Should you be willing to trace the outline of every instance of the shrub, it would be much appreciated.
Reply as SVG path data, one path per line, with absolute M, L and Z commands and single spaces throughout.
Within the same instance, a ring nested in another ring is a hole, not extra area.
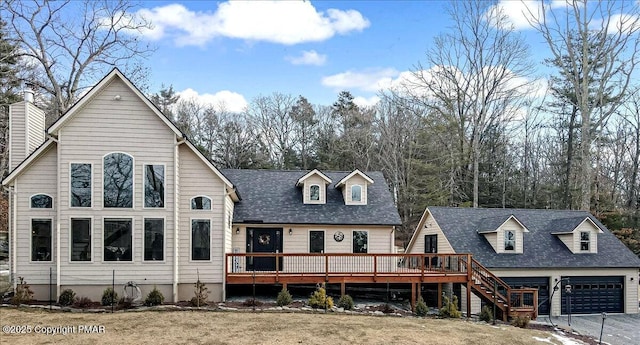
M 66 289 L 61 292 L 59 299 L 58 304 L 62 306 L 69 306 L 73 304 L 75 300 L 75 292 L 70 289 Z
M 480 314 L 479 315 L 479 320 L 482 321 L 487 322 L 491 322 L 493 319 L 493 312 L 491 308 L 489 306 L 485 305 L 481 310 Z
M 80 297 L 82 298 L 78 298 L 74 301 L 73 306 L 77 308 L 85 309 L 92 305 L 93 301 L 90 298 L 86 297 Z
M 32 299 L 34 294 L 30 287 L 24 279 L 23 277 L 18 277 L 19 281 L 16 287 L 15 293 L 11 300 L 11 304 L 17 305 L 29 303 Z
M 344 309 L 345 310 L 352 310 L 354 306 L 354 302 L 351 296 L 347 295 L 343 295 L 338 301 L 337 306 Z
M 448 297 L 444 295 L 444 301 L 443 306 L 439 311 L 439 316 L 443 317 L 452 318 L 459 318 L 461 317 L 461 313 L 457 308 L 458 300 L 457 296 L 453 295 L 453 301 L 450 301 Z
M 101 300 L 101 304 L 104 306 L 109 306 L 118 302 L 118 294 L 110 287 L 103 291 L 103 294 Z
M 243 302 L 243 306 L 248 307 L 252 307 L 259 306 L 263 304 L 262 302 L 256 299 L 252 298 L 248 298 Z
M 278 306 L 285 306 L 290 304 L 294 301 L 291 295 L 288 290 L 284 289 L 282 289 L 278 294 L 277 298 L 277 302 L 276 300 Z
M 511 325 L 516 327 L 523 328 L 528 328 L 528 326 L 530 321 L 530 317 L 529 316 L 525 316 L 523 317 L 517 316 L 511 321 Z
M 314 292 L 309 299 L 309 304 L 312 308 L 323 309 L 331 309 L 334 305 L 332 297 L 326 295 L 326 291 L 324 287 L 318 287 Z
M 417 301 L 415 307 L 415 312 L 416 316 L 418 316 L 422 317 L 426 316 L 428 312 L 428 308 L 422 297 L 423 296 L 420 296 Z
M 144 303 L 147 306 L 152 306 L 161 305 L 164 301 L 164 297 L 162 293 L 154 286 L 154 288 L 147 296 Z
M 129 309 L 133 308 L 133 298 L 129 297 L 122 297 L 118 302 L 118 307 L 122 309 Z
M 209 294 L 208 289 L 204 283 L 199 280 L 199 277 L 198 279 L 194 285 L 194 292 L 195 296 L 191 299 L 190 303 L 191 305 L 196 307 L 205 306 L 207 305 L 208 295 Z

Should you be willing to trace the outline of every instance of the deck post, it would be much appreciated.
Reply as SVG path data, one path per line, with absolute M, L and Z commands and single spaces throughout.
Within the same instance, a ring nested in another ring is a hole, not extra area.
M 279 269 L 280 271 L 279 262 L 279 257 L 278 252 L 277 250 L 275 255 L 276 257 L 276 264 L 275 262 L 276 270 L 276 276 L 275 281 L 278 282 L 279 282 Z
M 374 255 L 373 260 L 373 269 L 374 267 L 373 276 L 374 274 L 373 278 L 374 282 L 377 282 L 377 255 Z
M 328 275 L 329 267 L 329 256 L 327 255 L 325 255 L 325 280 L 328 281 L 329 279 Z
M 343 279 L 341 283 L 341 297 L 344 296 L 345 296 L 346 292 L 346 285 L 344 279 Z
M 416 283 L 411 283 L 411 291 L 412 289 L 411 298 L 411 309 L 413 313 L 415 311 L 416 299 Z
M 468 279 L 466 286 L 466 305 L 467 319 L 470 319 L 471 313 L 471 283 Z
M 438 283 L 438 287 L 437 292 L 438 295 L 437 300 L 437 304 L 439 309 L 442 308 L 442 283 Z

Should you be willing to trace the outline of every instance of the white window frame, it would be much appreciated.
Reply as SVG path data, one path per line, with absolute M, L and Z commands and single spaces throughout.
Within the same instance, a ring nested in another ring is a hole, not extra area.
M 319 184 L 310 184 L 308 194 L 309 192 L 309 196 L 308 198 L 309 202 L 314 203 L 321 203 L 322 201 L 322 192 L 321 188 Z M 312 199 L 311 194 L 312 196 L 311 190 L 313 186 L 317 186 L 318 188 L 318 200 L 316 200 Z
M 102 236 L 100 246 L 101 256 L 102 262 L 108 264 L 112 263 L 121 264 L 131 264 L 135 263 L 135 222 L 134 217 L 130 216 L 122 216 L 115 215 L 111 216 L 104 216 L 102 219 Z M 127 219 L 131 220 L 131 246 L 132 250 L 131 257 L 132 255 L 131 261 L 119 261 L 115 260 L 113 261 L 109 261 L 105 260 L 104 253 L 105 246 L 104 242 L 105 238 L 105 229 L 106 231 L 105 222 L 107 220 L 125 220 Z
M 54 262 L 53 258 L 55 257 L 54 236 L 54 223 L 52 217 L 30 217 L 29 222 L 29 263 L 36 264 L 50 264 Z M 50 221 L 51 225 L 50 230 L 50 239 L 51 245 L 50 249 L 51 253 L 51 259 L 46 261 L 41 261 L 33 260 L 33 220 L 46 220 Z
M 363 203 L 363 186 L 359 184 L 353 184 L 352 186 L 351 184 L 350 190 L 351 194 L 350 195 L 350 199 L 352 203 Z M 359 187 L 360 189 L 360 200 L 354 200 L 353 197 L 353 188 L 355 187 Z
M 370 253 L 370 245 L 369 247 L 370 241 L 370 231 L 368 230 L 352 230 L 351 235 L 351 253 L 358 254 L 366 254 Z M 365 232 L 367 235 L 367 251 L 364 253 L 355 253 L 354 250 L 354 245 L 355 233 L 356 231 L 361 232 Z
M 54 210 L 55 200 L 50 194 L 46 193 L 36 193 L 32 195 L 28 198 L 29 209 L 34 210 Z M 39 195 L 44 195 L 50 197 L 52 201 L 52 207 L 50 208 L 36 208 L 32 207 L 32 203 L 31 201 L 34 196 L 38 196 Z
M 70 216 L 69 219 L 68 230 L 69 228 L 69 238 L 68 242 L 69 244 L 68 263 L 73 264 L 80 264 L 93 263 L 95 256 L 95 247 L 94 224 L 94 216 Z M 90 219 L 90 245 L 91 249 L 90 260 L 86 261 L 76 261 L 72 260 L 73 240 L 73 235 L 72 220 L 75 219 Z
M 591 233 L 588 231 L 580 231 L 579 234 L 579 251 L 582 252 L 590 252 L 591 250 Z M 583 242 L 582 238 L 582 234 L 585 233 L 586 233 L 588 237 L 588 240 Z M 587 249 L 582 249 L 582 244 L 585 242 L 586 242 L 588 247 Z
M 504 230 L 503 235 L 503 250 L 506 252 L 516 252 L 517 250 L 517 232 L 514 230 L 509 230 Z M 513 233 L 513 249 L 506 249 L 507 239 L 507 233 L 509 232 Z
M 166 209 L 167 201 L 167 191 L 166 193 L 167 187 L 167 168 L 165 163 L 142 163 L 143 175 L 143 182 L 141 183 L 142 187 L 142 208 L 149 210 L 161 210 Z M 146 188 L 147 178 L 146 179 L 147 171 L 146 166 L 163 166 L 164 172 L 164 177 L 163 175 L 164 180 L 163 182 L 164 186 L 163 205 L 162 207 L 149 207 L 145 206 L 146 198 L 145 192 Z
M 166 217 L 162 216 L 145 216 L 142 220 L 142 263 L 165 263 L 167 255 L 167 246 L 166 233 L 167 235 L 166 226 Z M 145 253 L 146 249 L 145 244 L 145 221 L 148 219 L 163 219 L 163 229 L 162 227 L 163 234 L 163 260 L 145 260 Z
M 87 162 L 70 162 L 68 166 L 69 184 L 69 192 L 68 190 L 69 198 L 69 208 L 78 209 L 92 209 L 95 207 L 94 192 L 94 182 L 95 178 L 94 169 L 94 164 Z M 90 182 L 91 194 L 90 198 L 91 206 L 87 207 L 77 206 L 72 206 L 72 191 L 71 184 L 72 178 L 71 176 L 72 170 L 71 168 L 72 164 L 85 164 L 90 166 L 90 171 L 91 175 Z M 104 156 L 103 159 L 104 162 Z
M 206 195 L 196 195 L 189 199 L 189 207 L 190 211 L 197 212 L 208 212 L 213 211 L 214 207 L 213 200 L 214 199 Z M 198 197 L 202 197 L 206 198 L 210 200 L 210 204 L 211 208 L 209 209 L 196 209 L 192 208 L 192 204 L 193 200 L 194 199 Z
M 323 249 L 322 253 L 326 253 L 326 246 L 327 240 L 326 235 L 327 235 L 325 230 L 319 229 L 309 229 L 307 239 L 308 237 L 307 246 L 308 246 L 307 251 L 308 253 L 312 253 L 311 250 L 311 232 L 323 232 Z
M 213 258 L 213 245 L 212 247 L 213 239 L 213 227 L 212 229 L 213 222 L 211 218 L 191 217 L 189 221 L 189 262 L 192 263 L 203 263 L 212 262 Z M 203 220 L 209 222 L 209 260 L 194 260 L 193 257 L 193 228 L 192 228 L 194 220 Z
M 115 151 L 104 154 L 102 158 L 101 165 L 102 163 L 102 179 L 101 177 L 102 183 L 102 209 L 112 209 L 116 210 L 120 209 L 129 210 L 135 210 L 136 208 L 135 192 L 136 186 L 135 181 L 136 169 L 136 165 L 135 158 L 133 155 L 123 151 Z M 119 153 L 128 155 L 132 160 L 132 207 L 105 207 L 104 201 L 105 191 L 105 183 L 104 179 L 105 175 L 104 171 L 105 171 L 104 161 L 105 157 L 115 153 Z M 93 192 L 92 194 L 92 207 L 93 205 Z

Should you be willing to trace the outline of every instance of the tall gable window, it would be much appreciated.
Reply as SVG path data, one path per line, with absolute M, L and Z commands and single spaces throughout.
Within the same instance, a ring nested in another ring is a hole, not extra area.
M 351 201 L 356 202 L 361 202 L 362 200 L 362 186 L 358 185 L 355 185 L 351 186 Z
M 205 196 L 198 196 L 191 199 L 191 209 L 194 210 L 211 210 L 211 199 Z
M 353 253 L 367 253 L 368 247 L 368 232 L 366 231 L 353 231 Z
M 312 201 L 319 201 L 320 199 L 320 186 L 318 185 L 312 185 L 311 184 L 309 193 L 311 202 Z
M 586 231 L 582 231 L 581 233 L 580 231 L 580 250 L 583 251 L 589 251 L 590 249 L 590 233 Z
M 71 221 L 71 261 L 91 261 L 91 218 L 73 218 Z
M 70 168 L 70 207 L 92 207 L 92 169 L 91 164 L 81 163 L 71 163 Z
M 164 165 L 145 165 L 144 168 L 145 173 L 144 192 L 144 207 L 151 208 L 159 207 L 160 208 L 164 207 L 165 191 L 165 169 Z
M 515 250 L 516 244 L 516 236 L 514 231 L 510 230 L 505 230 L 504 233 L 504 250 L 507 251 L 511 251 Z
M 53 204 L 53 198 L 45 194 L 38 194 L 33 196 L 32 196 L 30 200 L 30 207 L 33 208 L 46 208 L 48 209 L 52 208 Z
M 193 219 L 192 221 L 191 254 L 191 260 L 210 260 L 210 220 L 206 219 Z
M 104 219 L 104 261 L 132 261 L 132 219 Z
M 52 219 L 32 219 L 31 224 L 31 245 L 32 243 L 31 252 L 31 261 L 52 261 Z
M 104 156 L 104 207 L 113 208 L 133 208 L 133 157 L 124 153 L 112 153 Z

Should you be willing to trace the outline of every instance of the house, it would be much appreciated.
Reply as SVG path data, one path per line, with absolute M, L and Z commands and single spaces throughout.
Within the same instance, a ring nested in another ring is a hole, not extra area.
M 114 69 L 45 131 L 44 113 L 33 104 L 31 96 L 10 107 L 10 173 L 2 182 L 10 194 L 10 264 L 13 277 L 24 277 L 39 300 L 54 298 L 64 289 L 73 289 L 77 295 L 98 300 L 106 287 L 134 282 L 144 295 L 156 286 L 171 301 L 191 300 L 196 280 L 206 283 L 213 301 L 225 300 L 227 286 L 226 273 L 242 268 L 263 271 L 293 267 L 289 259 L 247 256 L 244 261 L 230 254 L 333 253 L 393 253 L 394 227 L 401 222 L 382 174 L 378 172 L 353 172 L 218 170 L 119 70 Z
M 531 287 L 538 288 L 539 313 L 556 315 L 572 313 L 638 313 L 638 274 L 640 266 L 640 259 L 625 246 L 601 223 L 590 213 L 583 211 L 523 209 L 500 209 L 427 207 L 407 247 L 407 253 L 471 253 L 476 260 L 512 287 Z M 479 312 L 482 300 L 477 294 L 471 296 L 471 310 L 475 313 Z M 466 307 L 465 293 L 460 293 L 464 311 Z M 459 289 L 463 292 L 467 288 L 463 286 Z

